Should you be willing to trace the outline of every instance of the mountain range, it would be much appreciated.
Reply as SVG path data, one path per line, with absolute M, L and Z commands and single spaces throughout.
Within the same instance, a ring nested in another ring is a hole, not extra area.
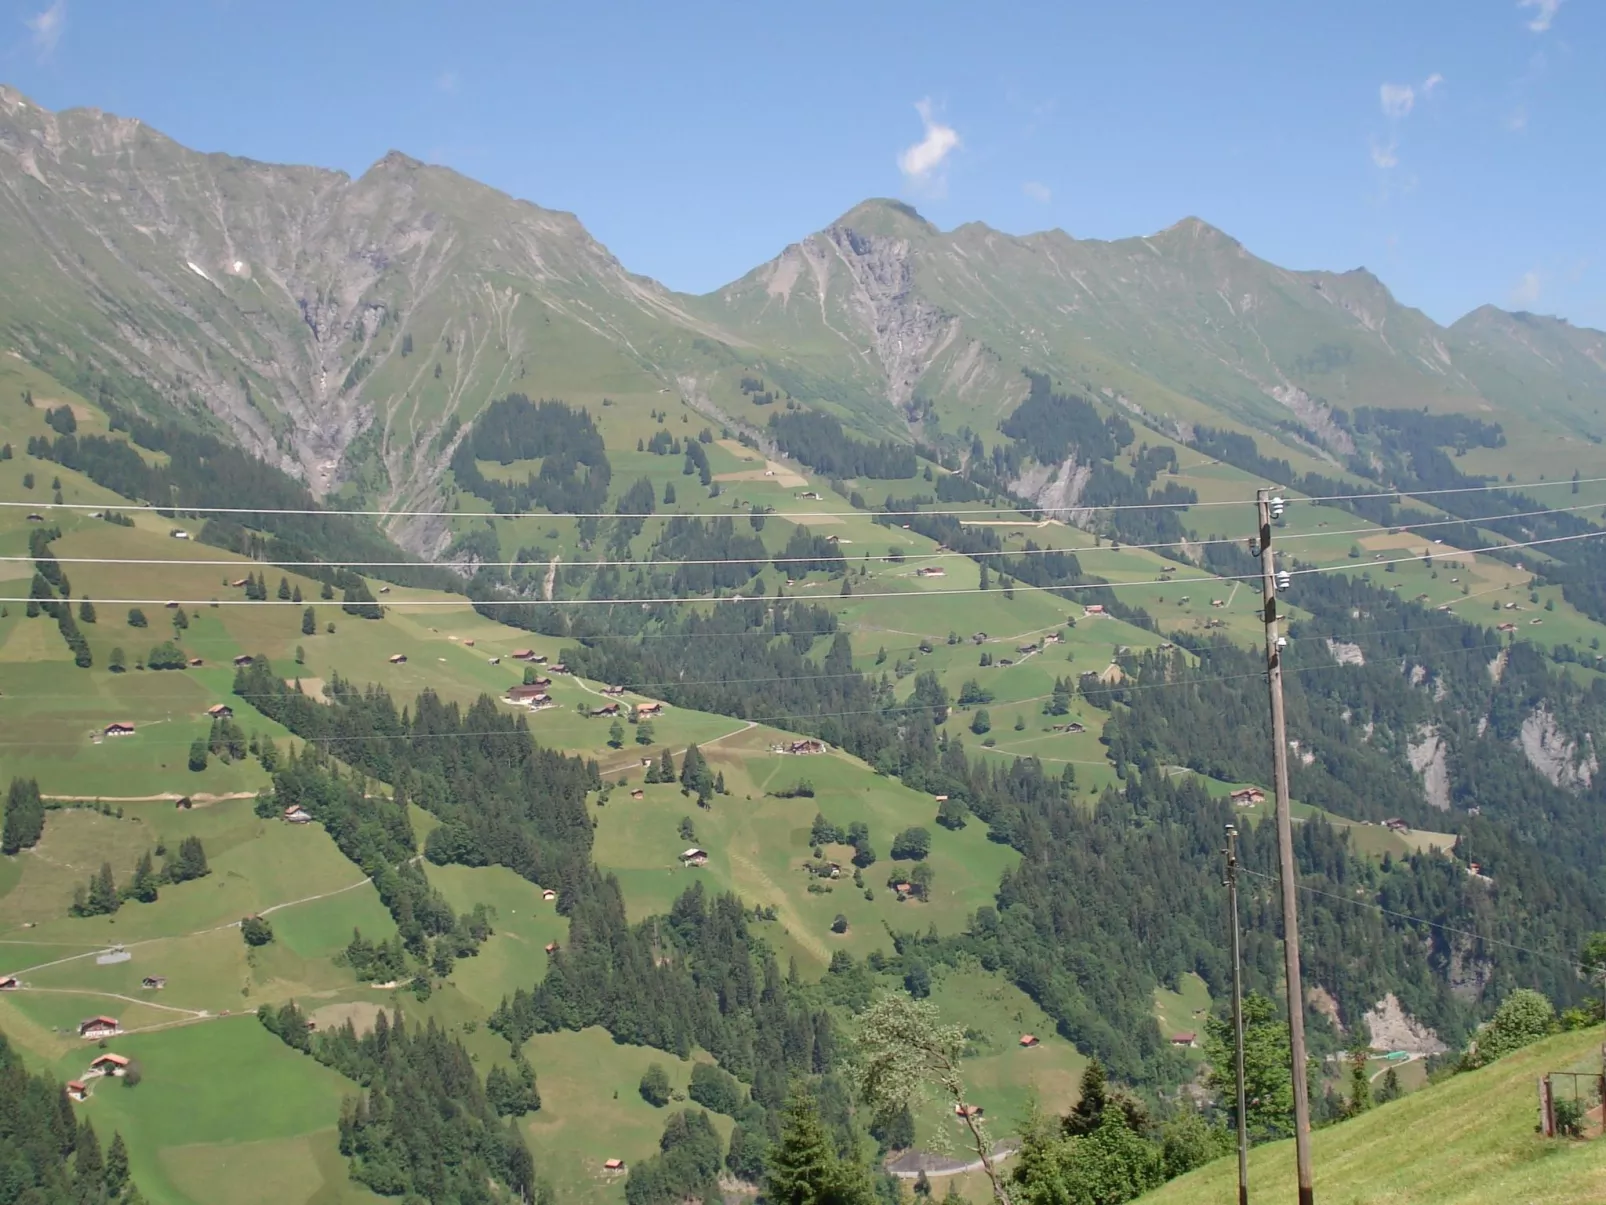
M 1022 369 L 1043 372 L 1186 443 L 1199 422 L 1272 436 L 1295 454 L 1339 463 L 1352 449 L 1342 412 L 1368 406 L 1498 414 L 1509 433 L 1599 441 L 1606 433 L 1606 334 L 1547 317 L 1484 306 L 1445 328 L 1400 302 L 1369 272 L 1290 271 L 1258 258 L 1229 236 L 1193 217 L 1147 237 L 1081 241 L 1057 230 L 1015 237 L 974 222 L 943 233 L 902 202 L 871 199 L 716 293 L 690 297 L 626 270 L 573 216 L 514 199 L 449 170 L 392 151 L 356 180 L 343 173 L 191 151 L 138 121 L 84 108 L 55 113 L 0 87 L 0 324 L 8 349 L 87 394 L 117 396 L 149 411 L 198 418 L 314 489 L 392 506 L 434 498 L 457 438 L 487 402 L 513 391 L 583 401 L 677 394 L 705 414 L 736 425 L 742 378 L 765 378 L 795 402 L 828 410 L 862 432 L 962 450 L 972 432 L 988 432 L 1027 392 Z

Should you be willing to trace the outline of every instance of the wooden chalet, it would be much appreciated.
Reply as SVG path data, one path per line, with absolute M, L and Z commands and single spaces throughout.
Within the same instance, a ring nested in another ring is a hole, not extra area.
M 206 713 L 207 716 L 214 719 L 227 718 L 232 718 L 234 713 L 230 705 L 222 703 L 217 703 L 207 708 Z
M 546 693 L 544 685 L 528 684 L 518 684 L 508 688 L 504 696 L 505 701 L 514 704 L 527 704 L 538 698 L 545 697 Z
M 251 666 L 254 662 L 254 656 L 247 654 L 242 654 L 233 658 L 232 662 L 234 666 L 239 667 Z
M 393 653 L 388 659 L 389 663 L 393 665 L 406 664 L 408 659 L 406 654 L 402 653 Z
M 1185 1048 L 1194 1048 L 1197 1044 L 1197 1034 L 1190 1031 L 1172 1033 L 1169 1039 L 1170 1043 L 1174 1046 Z
M 556 900 L 557 896 L 557 892 L 552 888 L 542 890 L 542 899 L 546 902 L 552 902 Z
M 167 980 L 165 976 L 153 976 L 143 976 L 141 983 L 142 990 L 161 990 L 165 988 Z
M 654 701 L 639 703 L 635 706 L 634 711 L 638 719 L 644 717 L 660 715 L 665 704 Z
M 595 718 L 617 717 L 620 713 L 620 704 L 616 702 L 612 702 L 595 708 L 591 710 L 590 715 Z
M 929 566 L 920 568 L 916 572 L 916 576 L 924 578 L 942 578 L 946 577 L 946 568 L 938 566 Z
M 244 588 L 251 582 L 249 577 L 233 579 L 230 583 L 231 588 Z
M 1028 1033 L 1020 1036 L 1018 1044 L 1021 1048 L 1033 1048 L 1040 1045 L 1040 1040 L 1037 1036 Z
M 707 851 L 699 847 L 690 847 L 682 852 L 679 859 L 683 866 L 692 867 L 700 867 L 707 864 L 709 857 Z
M 544 948 L 546 954 L 552 955 L 559 951 L 560 948 L 558 943 L 554 941 L 546 944 Z
M 121 1032 L 120 1022 L 115 1018 L 103 1015 L 99 1015 L 81 1021 L 78 1026 L 78 1033 L 81 1039 L 98 1039 L 115 1035 Z
M 622 696 L 625 692 L 625 688 L 622 686 L 615 685 L 603 688 L 602 693 L 604 696 L 617 698 Z
M 530 661 L 534 659 L 535 655 L 533 651 L 529 649 L 519 649 L 511 652 L 509 655 L 512 659 L 522 661 Z
M 633 800 L 640 800 L 644 798 L 644 791 L 640 788 L 631 789 L 630 796 Z
M 285 822 L 292 824 L 305 824 L 311 822 L 313 818 L 301 805 L 292 805 L 283 809 L 282 818 Z
M 1266 801 L 1266 793 L 1258 787 L 1250 787 L 1232 791 L 1229 797 L 1232 803 L 1238 806 L 1254 806 Z
M 1089 604 L 1084 607 L 1084 617 L 1091 617 L 1102 616 L 1106 614 L 1105 606 L 1102 604 Z
M 552 673 L 563 674 L 569 674 L 573 671 L 564 663 L 551 663 L 548 667 Z M 544 657 L 540 660 L 544 661 Z
M 70 1099 L 81 1103 L 89 1097 L 89 1091 L 87 1085 L 80 1080 L 70 1080 L 65 1087 Z
M 135 735 L 136 730 L 135 725 L 131 722 L 114 722 L 105 726 L 102 733 L 106 737 L 119 737 Z
M 189 659 L 188 664 L 191 667 L 201 667 L 204 663 L 202 658 L 198 657 L 193 657 Z
M 19 990 L 21 986 L 19 978 L 14 975 L 0 976 L 0 991 Z
M 623 1173 L 628 1169 L 625 1161 L 619 1158 L 610 1158 L 605 1160 L 603 1166 L 605 1171 L 612 1173 Z
M 131 1061 L 128 1057 L 113 1053 L 105 1053 L 95 1058 L 90 1065 L 90 1069 L 104 1075 L 119 1077 L 125 1073 Z
M 786 752 L 798 755 L 812 755 L 825 753 L 827 747 L 823 741 L 811 738 L 790 742 L 786 747 Z

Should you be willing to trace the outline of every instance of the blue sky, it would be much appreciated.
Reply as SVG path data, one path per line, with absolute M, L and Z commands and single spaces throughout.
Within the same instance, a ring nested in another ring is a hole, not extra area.
M 0 0 L 0 76 L 51 109 L 87 104 L 141 119 L 195 148 L 361 171 L 393 146 L 546 206 L 571 210 L 632 269 L 684 290 L 706 291 L 740 275 L 870 195 L 902 196 L 945 229 L 973 219 L 1016 233 L 1056 226 L 1082 238 L 1154 232 L 1191 213 L 1224 228 L 1258 254 L 1290 267 L 1371 268 L 1403 299 L 1445 323 L 1483 302 L 1550 313 L 1606 329 L 1606 6 L 1598 0 L 1412 0 L 1206 5 L 1179 0 L 991 5 L 880 0 L 870 3 L 548 3 L 184 0 Z

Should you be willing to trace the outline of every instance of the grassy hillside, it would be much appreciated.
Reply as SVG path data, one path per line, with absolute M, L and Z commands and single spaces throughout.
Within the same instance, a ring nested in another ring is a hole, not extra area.
M 1533 1205 L 1560 1205 L 1606 1198 L 1606 1159 L 1597 1140 L 1546 1139 L 1536 1134 L 1537 1080 L 1548 1071 L 1599 1071 L 1600 1029 L 1554 1037 L 1502 1059 L 1485 1069 L 1451 1078 L 1312 1136 L 1316 1199 L 1334 1205 L 1494 1205 L 1519 1201 Z M 1159 1205 L 1213 1205 L 1234 1197 L 1236 1161 L 1223 1158 L 1141 1199 Z M 1248 1165 L 1252 1200 L 1290 1200 L 1296 1195 L 1292 1142 L 1256 1147 Z

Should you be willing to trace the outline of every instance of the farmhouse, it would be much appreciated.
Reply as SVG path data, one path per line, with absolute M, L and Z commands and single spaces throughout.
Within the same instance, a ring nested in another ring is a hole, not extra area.
M 1210 599 L 1210 606 L 1213 608 L 1223 608 L 1225 605 L 1225 600 L 1217 598 Z
M 299 805 L 291 805 L 283 810 L 282 817 L 284 821 L 293 824 L 306 824 L 312 820 L 312 815 Z
M 900 900 L 908 897 L 913 892 L 913 887 L 911 883 L 907 882 L 898 882 L 893 885 L 895 891 Z
M 640 788 L 631 789 L 630 796 L 633 800 L 640 800 L 644 798 L 644 791 Z
M 393 653 L 388 659 L 389 663 L 393 665 L 405 664 L 408 659 L 405 653 Z
M 1018 1045 L 1023 1048 L 1032 1048 L 1040 1045 L 1040 1039 L 1032 1034 L 1023 1034 L 1019 1039 Z
M 706 851 L 698 847 L 690 847 L 682 852 L 679 859 L 683 866 L 694 867 L 700 867 L 706 865 L 709 856 Z
M 35 512 L 31 512 L 26 516 L 28 522 L 43 522 L 44 518 L 42 514 Z
M 1105 608 L 1103 604 L 1089 604 L 1084 607 L 1084 617 L 1089 617 L 1102 616 L 1106 614 Z
M 664 703 L 653 701 L 638 703 L 635 707 L 635 714 L 637 718 L 659 715 L 664 707 Z
M 619 1158 L 610 1158 L 605 1160 L 603 1166 L 605 1171 L 616 1173 L 620 1173 L 626 1171 L 626 1165 L 625 1161 Z
M 561 662 L 550 664 L 548 668 L 554 673 L 563 674 L 568 674 L 572 672 L 566 664 Z M 538 662 L 544 661 L 544 658 L 537 658 Z
M 120 1023 L 116 1018 L 101 1015 L 81 1021 L 78 1027 L 79 1037 L 87 1039 L 98 1039 L 109 1036 L 113 1036 L 121 1032 Z
M 523 685 L 538 687 L 543 690 L 549 687 L 552 682 L 552 678 L 537 676 L 532 678 Z
M 529 649 L 520 649 L 512 651 L 509 655 L 512 659 L 522 661 L 530 661 L 534 659 L 535 655 L 533 651 Z
M 140 983 L 143 990 L 162 990 L 165 986 L 167 981 L 165 976 L 145 976 Z
M 248 585 L 250 581 L 249 577 L 236 579 L 230 582 L 231 588 L 242 588 Z
M 786 747 L 786 752 L 798 755 L 804 755 L 823 754 L 826 750 L 825 742 L 811 738 L 790 742 Z
M 1266 796 L 1264 791 L 1256 786 L 1232 791 L 1230 795 L 1231 802 L 1238 806 L 1253 806 L 1265 802 Z
M 237 667 L 243 667 L 252 665 L 254 661 L 254 656 L 247 654 L 242 654 L 233 658 L 233 664 Z
M 558 943 L 554 941 L 546 944 L 544 948 L 545 952 L 550 956 L 558 952 L 560 948 Z
M 1170 1043 L 1174 1046 L 1188 1048 L 1194 1048 L 1197 1044 L 1197 1033 L 1184 1031 L 1172 1034 L 1169 1039 Z
M 75 1101 L 81 1102 L 87 1099 L 89 1094 L 87 1084 L 77 1080 L 67 1082 L 66 1088 L 68 1096 Z
M 556 900 L 557 896 L 557 892 L 553 889 L 543 889 L 542 896 L 543 901 L 548 902 L 552 902 Z
M 183 540 L 187 540 L 191 537 L 185 529 L 173 529 L 170 533 L 171 538 Z
M 1071 734 L 1078 734 L 1085 733 L 1086 729 L 1085 725 L 1079 722 L 1070 722 L 1063 725 L 1056 725 L 1053 730 Z
M 191 667 L 201 667 L 204 663 L 202 658 L 198 657 L 189 658 L 188 665 Z
M 130 722 L 114 722 L 105 726 L 103 732 L 105 737 L 118 737 L 134 735 L 136 730 L 134 724 Z
M 504 697 L 505 701 L 511 704 L 528 704 L 537 698 L 546 697 L 545 684 L 520 684 L 509 687 Z
M 1497 625 L 1497 630 L 1502 633 L 1510 633 L 1516 631 L 1516 624 L 1509 622 L 1504 622 Z
M 128 1057 L 112 1053 L 105 1053 L 91 1061 L 90 1070 L 101 1074 L 120 1077 L 124 1074 L 131 1061 Z
M 1039 646 L 1034 643 L 1032 644 L 1022 645 L 1017 648 L 1018 653 L 1024 655 L 1036 654 L 1039 650 Z
M 232 718 L 233 714 L 232 707 L 226 704 L 219 703 L 211 706 L 206 710 L 206 715 L 213 719 L 228 718 Z
M 1383 825 L 1390 831 L 1401 833 L 1406 833 L 1411 831 L 1409 826 L 1403 819 L 1395 817 L 1386 819 Z
M 929 566 L 920 568 L 916 572 L 916 576 L 924 578 L 942 578 L 946 577 L 946 572 L 945 568 L 938 566 Z
M 13 975 L 0 976 L 0 990 L 18 990 L 20 987 L 20 982 L 17 976 Z
M 614 685 L 603 688 L 602 695 L 609 697 L 620 697 L 626 692 L 623 686 Z
M 602 706 L 592 709 L 590 713 L 591 717 L 617 717 L 620 713 L 620 704 L 616 703 L 609 703 Z

